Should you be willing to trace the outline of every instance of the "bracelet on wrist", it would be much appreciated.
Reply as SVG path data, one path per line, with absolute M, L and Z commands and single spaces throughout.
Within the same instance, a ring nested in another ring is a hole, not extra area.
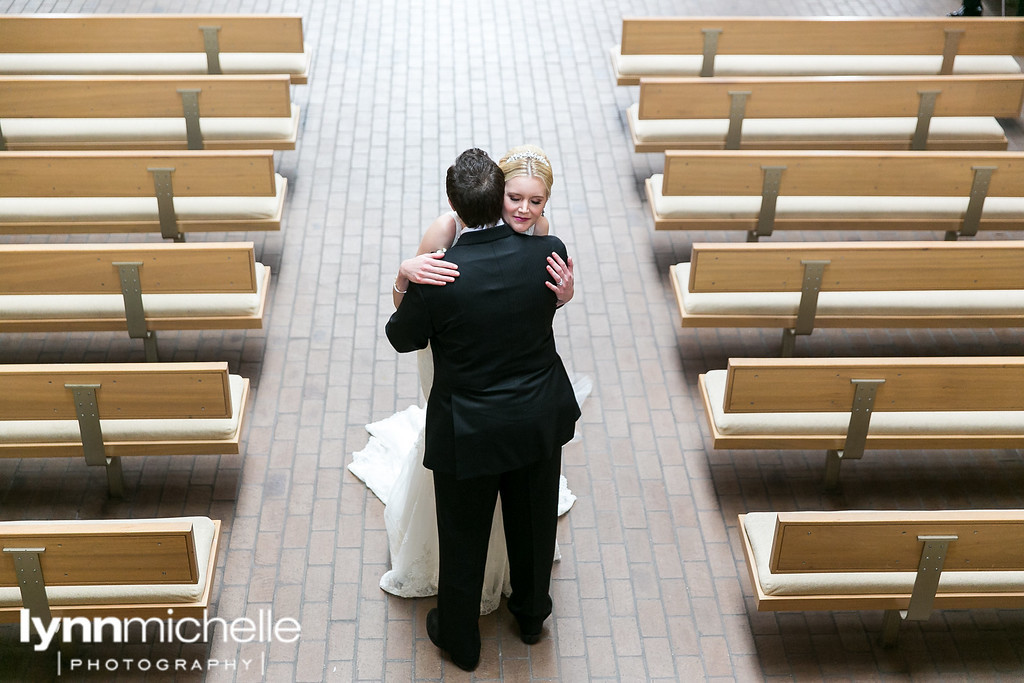
M 401 295 L 404 295 L 409 290 L 399 290 L 397 286 L 397 280 L 393 283 L 393 288 L 395 292 Z

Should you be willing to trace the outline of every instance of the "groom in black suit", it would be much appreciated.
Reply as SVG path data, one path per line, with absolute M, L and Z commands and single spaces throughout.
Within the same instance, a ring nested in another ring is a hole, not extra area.
M 562 445 L 571 439 L 580 413 L 569 378 L 556 351 L 552 328 L 557 296 L 547 286 L 546 258 L 555 251 L 565 260 L 567 252 L 559 238 L 522 235 L 499 223 L 503 204 L 504 178 L 500 168 L 481 149 L 463 151 L 446 176 L 449 202 L 468 227 L 444 257 L 458 265 L 459 278 L 444 286 L 412 285 L 385 328 L 389 340 L 399 353 L 425 348 L 430 343 L 435 372 L 427 406 L 424 466 L 433 471 L 439 539 L 439 579 L 437 607 L 427 615 L 427 634 L 461 669 L 474 670 L 480 653 L 479 610 L 490 529 L 496 499 L 500 493 L 512 591 L 507 606 L 517 620 L 524 643 L 538 642 L 544 620 L 551 614 L 550 579 L 555 542 Z

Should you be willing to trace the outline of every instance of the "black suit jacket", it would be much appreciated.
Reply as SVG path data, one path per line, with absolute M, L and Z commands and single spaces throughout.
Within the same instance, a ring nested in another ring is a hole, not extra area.
M 525 236 L 504 225 L 464 234 L 444 257 L 458 265 L 460 276 L 445 286 L 411 284 L 402 302 L 385 327 L 388 339 L 399 353 L 425 348 L 429 341 L 434 363 L 434 378 L 427 405 L 424 465 L 429 469 L 452 473 L 459 479 L 511 471 L 553 454 L 573 436 L 575 420 L 581 415 L 567 374 L 555 348 L 552 324 L 557 297 L 547 286 L 546 257 L 554 251 L 566 259 L 566 247 L 554 236 Z

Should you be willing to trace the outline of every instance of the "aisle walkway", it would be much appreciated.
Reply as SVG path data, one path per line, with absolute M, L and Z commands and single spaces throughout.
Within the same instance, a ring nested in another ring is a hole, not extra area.
M 278 154 L 290 191 L 281 233 L 247 235 L 275 277 L 264 331 L 162 334 L 161 347 L 175 360 L 222 360 L 252 381 L 255 397 L 240 456 L 160 458 L 126 462 L 127 501 L 108 501 L 102 476 L 78 462 L 0 461 L 0 519 L 106 518 L 201 514 L 224 520 L 225 538 L 216 576 L 216 616 L 229 620 L 268 612 L 301 621 L 299 643 L 222 643 L 187 645 L 64 646 L 61 654 L 121 663 L 119 680 L 138 680 L 124 659 L 200 661 L 213 681 L 468 680 L 427 641 L 423 619 L 434 601 L 393 599 L 376 586 L 388 560 L 381 504 L 344 466 L 368 438 L 364 425 L 418 401 L 415 360 L 394 354 L 381 332 L 392 307 L 389 288 L 400 257 L 414 252 L 424 225 L 446 205 L 441 175 L 461 149 L 477 145 L 495 154 L 527 140 L 543 146 L 555 162 L 556 180 L 548 215 L 577 261 L 577 296 L 557 318 L 558 346 L 573 371 L 595 378 L 580 424 L 583 439 L 565 452 L 565 472 L 578 501 L 558 527 L 563 559 L 554 573 L 555 612 L 546 639 L 531 648 L 520 643 L 504 609 L 483 619 L 483 657 L 477 680 L 1019 680 L 1024 672 L 1024 611 L 943 612 L 924 625 L 906 627 L 899 650 L 875 645 L 880 613 L 756 614 L 738 543 L 735 514 L 752 509 L 1024 507 L 1024 463 L 1017 451 L 869 456 L 845 473 L 841 496 L 820 493 L 820 454 L 711 452 L 695 390 L 697 375 L 736 356 L 773 355 L 777 332 L 678 329 L 667 266 L 688 258 L 691 241 L 736 239 L 735 235 L 654 233 L 643 199 L 643 181 L 661 166 L 657 156 L 633 154 L 623 115 L 637 89 L 614 87 L 606 49 L 618 40 L 622 15 L 937 15 L 953 9 L 957 0 L 559 0 L 151 0 L 0 0 L 5 12 L 302 12 L 315 57 L 310 83 L 293 89 L 303 115 L 298 150 Z M 1019 354 L 1020 331 L 897 331 L 816 332 L 804 347 L 808 355 Z M 0 363 L 142 360 L 140 349 L 115 334 L 0 335 Z M 18 642 L 17 626 L 0 627 L 0 679 L 43 681 L 55 676 L 56 649 L 38 653 Z M 195 240 L 236 239 L 234 235 L 209 235 Z

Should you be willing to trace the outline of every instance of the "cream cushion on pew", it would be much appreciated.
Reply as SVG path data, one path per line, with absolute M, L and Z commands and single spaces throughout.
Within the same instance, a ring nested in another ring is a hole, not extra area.
M 14 75 L 80 74 L 85 75 L 116 74 L 208 74 L 208 62 L 204 53 L 9 53 L 0 55 L 0 73 Z M 309 62 L 309 47 L 305 46 L 305 53 L 242 53 L 226 52 L 218 53 L 222 74 L 304 73 Z
M 133 520 L 61 520 L 60 524 L 70 530 L 79 525 L 120 525 L 128 521 L 137 526 L 170 522 L 192 522 L 197 561 L 197 571 L 199 579 L 196 584 L 176 584 L 105 586 L 46 586 L 46 594 L 50 605 L 125 603 L 195 602 L 201 599 L 206 587 L 206 577 L 208 573 L 215 530 L 214 522 L 206 517 L 184 517 L 180 518 Z M 16 606 L 22 604 L 21 592 L 17 587 L 0 588 L 0 606 Z M 53 529 L 54 521 L 17 521 L 18 526 L 36 524 L 49 529 Z
M 880 217 L 933 218 L 963 218 L 968 207 L 970 197 L 843 196 L 801 196 L 779 195 L 776 202 L 776 218 L 876 218 Z M 654 214 L 661 218 L 757 218 L 760 212 L 762 200 L 760 196 L 727 195 L 719 196 L 685 195 L 681 196 L 663 196 L 663 174 L 655 174 L 649 179 L 654 205 Z M 993 219 L 1024 219 L 1024 197 L 993 197 L 986 198 L 982 207 L 982 217 Z
M 714 57 L 714 75 L 718 77 L 743 76 L 917 75 L 939 75 L 943 59 L 941 55 L 724 55 Z M 611 48 L 612 61 L 620 76 L 694 77 L 701 74 L 703 55 L 622 55 L 619 44 Z M 963 55 L 955 57 L 953 73 L 958 75 L 971 74 L 1015 74 L 1021 72 L 1021 67 L 1011 55 Z
M 104 441 L 110 443 L 126 441 L 158 441 L 215 440 L 231 438 L 237 432 L 242 414 L 242 398 L 246 382 L 241 376 L 228 374 L 231 403 L 231 418 L 157 419 L 100 419 L 100 426 Z M 0 443 L 81 443 L 82 438 L 78 420 L 0 420 Z M 102 402 L 102 387 L 97 400 Z M 69 391 L 68 400 L 72 400 Z
M 52 197 L 42 198 L 0 197 L 0 224 L 7 222 L 59 221 L 66 222 L 103 220 L 108 221 L 157 221 L 159 217 L 158 203 L 155 197 Z M 174 214 L 181 220 L 238 219 L 273 218 L 279 214 L 284 201 L 287 180 L 275 173 L 275 195 L 267 197 L 257 196 L 235 197 L 174 197 Z
M 1024 289 L 1010 290 L 876 291 L 854 292 L 819 291 L 816 316 L 852 316 L 875 315 L 906 316 L 943 314 L 948 315 L 1024 315 Z M 683 308 L 688 314 L 747 315 L 797 315 L 801 292 L 690 292 L 688 288 L 691 263 L 681 263 L 676 266 L 676 276 L 682 296 Z
M 113 294 L 77 295 L 0 295 L 0 320 L 91 318 L 125 318 L 124 298 L 121 293 Z M 258 313 L 263 296 L 263 289 L 266 278 L 266 266 L 256 261 L 255 270 L 257 288 L 255 293 L 142 294 L 144 310 L 149 317 L 180 317 L 249 316 Z
M 776 512 L 752 512 L 746 514 L 744 524 L 761 584 L 761 591 L 768 595 L 871 594 L 911 594 L 916 577 L 916 571 L 904 572 L 843 572 L 771 573 L 770 562 L 777 517 Z M 1024 572 L 993 571 L 945 571 L 940 576 L 938 592 L 999 592 L 1011 587 L 1024 585 Z
M 857 141 L 866 138 L 874 140 L 911 141 L 917 125 L 917 117 L 856 117 L 834 118 L 794 118 L 744 119 L 742 129 L 742 141 L 749 143 L 760 142 L 775 142 L 779 137 L 794 141 L 843 140 Z M 668 142 L 687 140 L 698 142 L 724 142 L 729 128 L 729 118 L 713 119 L 639 119 L 637 103 L 627 109 L 630 126 L 638 140 L 645 143 Z M 995 117 L 933 117 L 930 122 L 928 140 L 935 141 L 968 137 L 1001 142 L 1005 140 L 1004 132 Z
M 711 370 L 706 373 L 704 379 L 714 424 L 723 435 L 733 436 L 748 435 L 797 434 L 813 436 L 845 437 L 850 421 L 850 412 L 784 412 L 727 413 L 723 410 L 727 370 Z M 994 434 L 1024 436 L 1024 411 L 944 411 L 894 412 L 878 411 L 871 414 L 868 436 L 965 434 L 976 435 Z
M 151 140 L 162 141 L 170 139 L 186 141 L 186 120 L 182 117 L 131 118 L 0 118 L 0 128 L 9 145 L 34 143 L 99 141 L 106 142 L 125 140 L 136 142 Z M 299 111 L 297 104 L 291 104 L 291 117 L 200 117 L 200 126 L 203 138 L 207 142 L 256 139 L 277 140 L 293 140 L 297 131 Z

